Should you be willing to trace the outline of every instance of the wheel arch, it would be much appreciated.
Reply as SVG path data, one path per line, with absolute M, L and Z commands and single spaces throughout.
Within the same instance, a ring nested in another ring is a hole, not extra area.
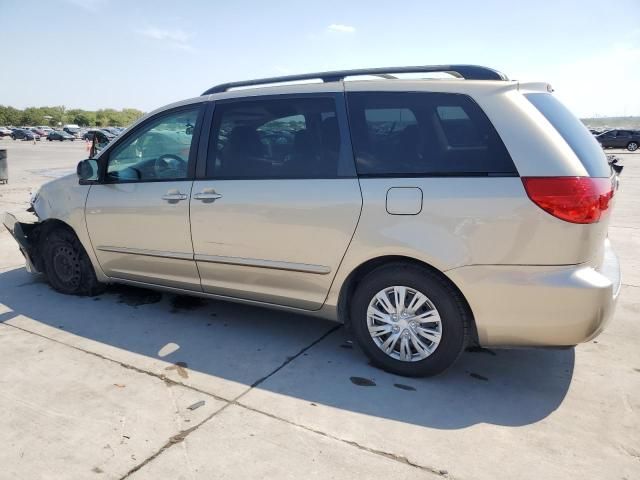
M 37 269 L 42 272 L 43 271 L 43 265 L 42 248 L 40 243 L 45 236 L 50 232 L 56 229 L 61 228 L 65 229 L 72 233 L 77 237 L 78 236 L 72 227 L 64 221 L 54 218 L 50 218 L 32 225 L 25 229 L 28 233 L 29 241 L 31 245 L 31 255 Z
M 471 343 L 475 345 L 479 344 L 477 329 L 472 309 L 463 293 L 457 285 L 448 277 L 443 272 L 429 264 L 420 260 L 410 257 L 398 255 L 387 255 L 370 259 L 360 264 L 347 276 L 340 289 L 338 300 L 338 316 L 344 323 L 348 329 L 350 326 L 350 301 L 360 281 L 368 274 L 377 268 L 387 265 L 396 264 L 412 265 L 426 269 L 443 280 L 456 290 L 463 302 L 471 321 L 469 326 Z

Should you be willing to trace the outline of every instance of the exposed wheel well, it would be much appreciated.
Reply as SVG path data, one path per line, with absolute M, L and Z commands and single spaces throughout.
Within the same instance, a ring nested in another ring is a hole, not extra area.
M 56 219 L 48 219 L 40 223 L 37 223 L 27 230 L 25 228 L 25 232 L 32 247 L 30 254 L 37 270 L 43 273 L 44 269 L 41 246 L 39 245 L 42 238 L 49 232 L 58 228 L 63 228 L 71 232 L 75 235 L 75 230 L 63 221 Z
M 343 284 L 339 295 L 338 306 L 338 312 L 339 318 L 343 320 L 346 327 L 349 328 L 350 322 L 350 313 L 349 303 L 356 289 L 359 282 L 370 272 L 381 266 L 391 264 L 408 264 L 418 266 L 426 269 L 435 274 L 451 285 L 460 294 L 460 298 L 462 299 L 471 319 L 470 332 L 471 343 L 475 344 L 479 343 L 477 330 L 474 317 L 471 308 L 463 294 L 457 286 L 444 273 L 432 266 L 419 260 L 410 257 L 400 256 L 384 256 L 372 259 L 360 265 L 353 271 L 349 275 Z

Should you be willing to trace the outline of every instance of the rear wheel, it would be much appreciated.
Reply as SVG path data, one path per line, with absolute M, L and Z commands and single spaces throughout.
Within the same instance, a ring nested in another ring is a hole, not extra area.
M 104 289 L 104 285 L 98 282 L 93 267 L 87 254 L 74 233 L 65 227 L 57 227 L 45 233 L 41 239 L 43 259 L 46 275 L 52 287 L 62 293 L 83 296 L 100 294 Z
M 406 376 L 431 376 L 439 374 L 452 365 L 463 351 L 467 341 L 469 320 L 467 309 L 457 290 L 447 281 L 428 269 L 408 264 L 395 264 L 381 267 L 366 275 L 357 288 L 351 304 L 351 325 L 357 341 L 365 353 L 376 366 L 393 373 Z
M 627 146 L 627 150 L 633 152 L 637 150 L 638 150 L 639 146 L 638 142 L 637 142 L 633 141 L 635 142 L 630 142 Z

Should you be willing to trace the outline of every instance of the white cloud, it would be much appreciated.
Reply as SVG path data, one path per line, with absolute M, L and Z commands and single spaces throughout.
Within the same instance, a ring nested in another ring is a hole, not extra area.
M 352 34 L 356 31 L 355 27 L 351 26 L 352 25 L 338 24 L 331 24 L 327 27 L 327 31 L 335 33 L 341 33 Z
M 66 0 L 66 2 L 75 6 L 91 12 L 98 10 L 99 7 L 106 6 L 107 0 Z
M 190 43 L 190 42 L 194 35 L 186 32 L 181 29 L 175 29 L 169 30 L 151 26 L 137 31 L 137 33 L 148 38 L 162 42 L 174 48 L 191 51 L 194 50 Z

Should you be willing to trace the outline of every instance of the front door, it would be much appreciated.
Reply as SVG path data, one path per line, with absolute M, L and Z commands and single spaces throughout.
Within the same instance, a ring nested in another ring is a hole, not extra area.
M 349 144 L 342 95 L 332 93 L 323 95 L 259 98 L 216 102 L 206 168 L 206 179 L 195 180 L 191 202 L 191 223 L 195 257 L 205 292 L 312 310 L 321 307 L 354 232 L 361 209 L 362 199 Z
M 196 156 L 194 134 L 197 130 L 202 106 L 198 104 L 162 113 L 149 119 L 105 152 L 106 159 L 100 158 L 100 162 L 106 165 L 103 183 L 91 186 L 85 209 L 88 232 L 95 252 L 103 271 L 110 277 L 186 289 L 201 290 L 199 277 L 193 256 L 189 219 L 189 201 L 193 180 L 192 171 Z

